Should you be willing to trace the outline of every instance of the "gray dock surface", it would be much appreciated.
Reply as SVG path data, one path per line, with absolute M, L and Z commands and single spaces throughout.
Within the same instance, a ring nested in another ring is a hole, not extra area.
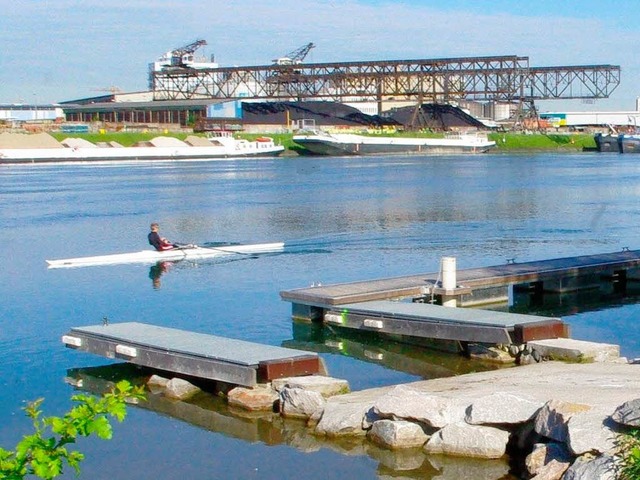
M 422 303 L 399 302 L 389 301 L 375 301 L 369 302 L 340 305 L 340 311 L 369 315 L 373 317 L 377 315 L 388 318 L 399 317 L 416 321 L 428 321 L 446 323 L 462 323 L 472 325 L 490 326 L 504 328 L 509 328 L 517 325 L 538 323 L 549 320 L 549 317 L 501 312 L 489 310 L 453 308 Z
M 517 284 L 554 280 L 564 277 L 576 277 L 609 273 L 618 270 L 629 270 L 640 266 L 640 250 L 624 250 L 619 252 L 561 258 L 554 259 L 457 270 L 457 284 L 473 289 L 477 289 L 507 286 Z M 350 303 L 364 302 L 424 295 L 426 290 L 436 285 L 439 279 L 438 272 L 422 274 L 303 288 L 280 292 L 281 299 L 300 304 L 323 307 L 328 307 Z
M 344 328 L 410 337 L 496 344 L 526 343 L 527 341 L 567 336 L 565 325 L 557 318 L 501 312 L 486 310 L 445 307 L 431 304 L 390 301 L 374 301 L 344 305 L 326 311 L 323 317 L 324 322 Z
M 251 386 L 262 380 L 266 381 L 283 376 L 318 373 L 319 359 L 316 353 L 260 344 L 206 334 L 133 322 L 93 326 L 75 327 L 62 339 L 70 347 L 111 358 L 120 358 L 132 363 L 162 370 L 240 385 Z

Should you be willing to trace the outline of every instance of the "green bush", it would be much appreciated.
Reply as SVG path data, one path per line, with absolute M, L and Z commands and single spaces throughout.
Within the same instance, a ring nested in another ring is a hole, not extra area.
M 636 480 L 640 479 L 640 428 L 633 428 L 621 436 L 618 441 L 618 445 L 620 453 L 621 462 L 619 474 L 619 478 L 622 480 Z
M 31 474 L 43 479 L 52 479 L 62 474 L 65 464 L 71 467 L 79 474 L 79 465 L 85 456 L 77 451 L 67 449 L 67 445 L 75 444 L 78 437 L 95 435 L 103 439 L 110 439 L 112 435 L 112 428 L 108 417 L 112 417 L 121 422 L 126 416 L 126 401 L 144 399 L 143 387 L 134 387 L 127 381 L 118 382 L 114 389 L 100 398 L 85 394 L 74 395 L 71 400 L 77 404 L 62 417 L 43 417 L 41 407 L 43 399 L 31 402 L 23 409 L 33 422 L 34 433 L 23 436 L 13 451 L 0 448 L 0 478 L 10 480 L 20 480 Z

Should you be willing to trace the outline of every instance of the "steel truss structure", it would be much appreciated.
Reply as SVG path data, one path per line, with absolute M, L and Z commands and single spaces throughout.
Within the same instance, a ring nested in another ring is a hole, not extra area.
M 212 68 L 206 69 L 171 67 L 151 72 L 150 83 L 156 100 L 179 100 L 208 98 L 221 99 L 237 99 L 246 98 L 280 100 L 324 99 L 340 102 L 364 102 L 390 100 L 415 100 L 421 102 L 445 103 L 463 99 L 470 100 L 521 103 L 545 99 L 595 99 L 608 97 L 620 83 L 620 67 L 612 65 L 541 67 L 530 67 L 528 57 L 514 56 L 460 58 L 394 61 L 349 62 Z

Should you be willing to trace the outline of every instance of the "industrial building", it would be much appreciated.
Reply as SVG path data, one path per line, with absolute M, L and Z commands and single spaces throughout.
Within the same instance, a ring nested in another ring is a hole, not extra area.
M 0 122 L 6 125 L 10 126 L 27 123 L 46 122 L 51 122 L 62 121 L 64 118 L 64 112 L 61 106 L 57 105 L 21 104 L 0 104 Z

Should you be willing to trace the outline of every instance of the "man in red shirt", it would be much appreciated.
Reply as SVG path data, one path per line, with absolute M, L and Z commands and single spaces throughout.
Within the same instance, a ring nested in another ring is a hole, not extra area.
M 158 223 L 153 222 L 150 227 L 151 231 L 148 235 L 149 244 L 153 246 L 157 251 L 163 251 L 172 249 L 176 247 L 176 246 L 165 238 L 161 237 L 158 232 L 159 232 L 159 227 Z

